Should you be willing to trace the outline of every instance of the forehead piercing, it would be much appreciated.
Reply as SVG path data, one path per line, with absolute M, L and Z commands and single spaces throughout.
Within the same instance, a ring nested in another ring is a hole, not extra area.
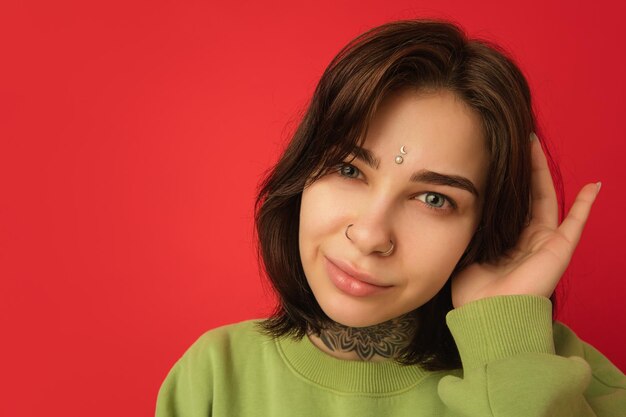
M 380 253 L 380 255 L 385 257 L 391 255 L 395 247 L 395 246 L 392 240 L 390 240 L 391 246 L 387 251 L 383 252 Z
M 398 164 L 402 164 L 404 159 L 403 158 L 402 154 L 403 155 L 406 155 L 407 153 L 405 149 L 405 148 L 404 144 L 400 149 L 400 152 L 402 155 L 398 155 L 395 158 L 395 163 Z
M 353 226 L 353 224 L 349 224 L 351 225 L 348 225 L 345 231 L 345 235 L 347 239 L 351 241 L 351 240 L 348 234 L 348 231 L 351 226 Z

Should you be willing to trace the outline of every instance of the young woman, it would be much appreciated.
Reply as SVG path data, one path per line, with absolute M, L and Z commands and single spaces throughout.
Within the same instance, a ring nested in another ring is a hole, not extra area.
M 177 362 L 162 385 L 157 402 L 157 416 L 616 416 L 626 412 L 626 381 L 624 375 L 601 354 L 552 317 L 552 293 L 569 262 L 601 184 L 583 186 L 562 224 L 548 161 L 537 136 L 528 85 L 519 69 L 496 45 L 468 38 L 451 23 L 428 20 L 392 22 L 364 33 L 340 51 L 324 73 L 305 116 L 284 154 L 260 187 L 256 216 L 260 257 L 280 302 L 271 318 L 244 322 L 208 331 Z

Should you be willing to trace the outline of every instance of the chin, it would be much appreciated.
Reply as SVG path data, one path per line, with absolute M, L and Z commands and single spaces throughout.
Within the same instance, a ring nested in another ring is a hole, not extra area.
M 356 328 L 363 328 L 373 326 L 382 323 L 387 320 L 380 321 L 374 320 L 364 320 L 361 318 L 353 318 L 345 320 L 332 320 L 339 324 L 347 327 Z
M 354 311 L 358 309 L 355 309 L 348 311 L 347 305 L 343 305 L 342 308 L 324 308 L 327 306 L 322 306 L 322 309 L 331 320 L 339 324 L 344 326 L 357 328 L 368 327 L 380 324 L 402 315 L 402 313 L 398 313 L 380 314 L 383 312 L 379 311 L 375 315 L 370 311 Z

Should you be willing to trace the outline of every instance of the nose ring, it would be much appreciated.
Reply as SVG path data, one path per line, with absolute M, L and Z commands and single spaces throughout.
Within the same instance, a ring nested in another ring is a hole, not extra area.
M 391 255 L 395 247 L 395 245 L 392 240 L 390 240 L 391 246 L 388 250 L 384 252 L 380 252 L 380 255 L 385 257 Z M 349 224 L 346 229 L 344 234 L 348 240 L 352 241 L 348 234 L 349 228 L 353 226 L 353 224 Z
M 390 240 L 391 245 L 390 249 L 389 249 L 385 252 L 381 252 L 380 255 L 385 257 L 391 255 L 391 254 L 393 251 L 395 246 L 392 240 Z
M 353 226 L 353 224 L 349 224 L 346 229 L 345 231 L 345 235 L 348 240 L 352 241 L 349 236 L 348 233 L 349 228 L 352 226 Z

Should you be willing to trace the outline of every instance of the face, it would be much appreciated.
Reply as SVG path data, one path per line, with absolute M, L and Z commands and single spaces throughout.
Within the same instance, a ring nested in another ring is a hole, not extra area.
M 309 286 L 322 309 L 332 320 L 350 327 L 371 326 L 403 315 L 425 304 L 443 287 L 474 234 L 480 218 L 488 161 L 488 152 L 481 128 L 479 115 L 448 90 L 435 92 L 404 91 L 389 97 L 382 104 L 372 122 L 362 148 L 358 149 L 338 167 L 305 188 L 302 195 L 299 231 L 299 247 L 302 264 Z M 402 163 L 397 163 L 396 156 L 402 156 Z

